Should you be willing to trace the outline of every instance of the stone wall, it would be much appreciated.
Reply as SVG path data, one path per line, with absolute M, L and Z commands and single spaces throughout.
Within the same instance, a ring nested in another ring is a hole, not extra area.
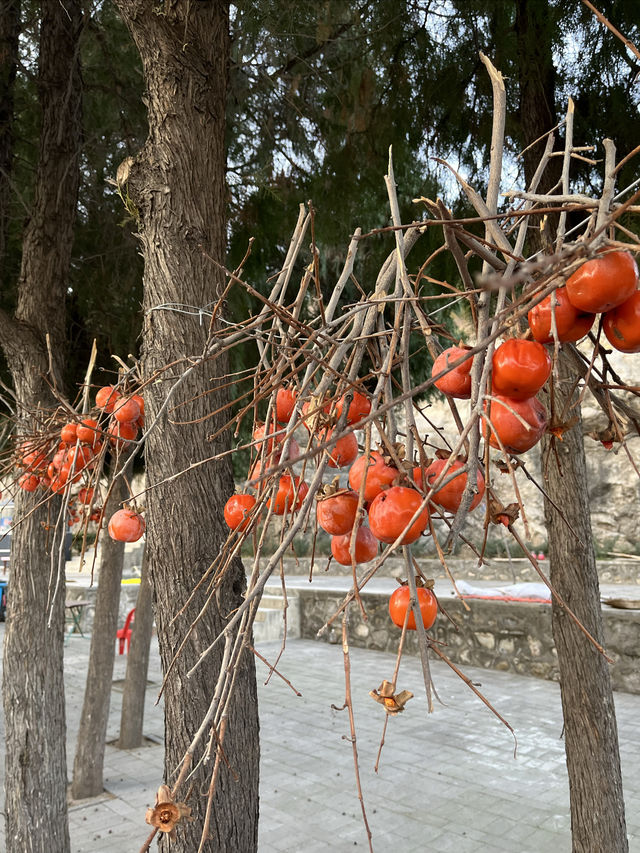
M 466 612 L 461 601 L 452 598 L 445 603 L 451 622 L 440 614 L 432 633 L 446 655 L 456 664 L 511 671 L 552 680 L 558 680 L 557 657 L 551 634 L 551 605 L 475 600 L 468 601 L 470 610 Z M 604 608 L 605 648 L 614 661 L 611 671 L 614 688 L 632 693 L 640 693 L 640 612 Z M 369 619 L 364 623 L 356 604 L 350 608 L 349 633 L 350 643 L 355 646 L 396 653 L 401 632 L 389 620 L 386 596 L 362 593 L 362 597 Z M 296 591 L 300 599 L 300 620 L 302 637 L 314 640 L 326 621 L 342 603 L 343 595 L 311 589 Z M 341 642 L 341 622 L 339 617 L 320 637 L 326 642 Z M 406 653 L 411 654 L 418 652 L 415 632 L 409 632 L 405 644 Z M 585 638 L 585 654 L 596 653 Z M 391 673 L 380 673 L 380 678 L 391 678 Z
M 537 582 L 541 580 L 527 559 L 514 559 L 510 561 L 502 558 L 490 559 L 486 565 L 478 566 L 477 558 L 453 558 L 448 561 L 449 568 L 456 580 L 504 582 L 508 583 Z M 597 569 L 600 582 L 610 584 L 640 585 L 640 559 L 619 559 L 617 560 L 597 560 Z M 328 557 L 315 556 L 313 574 L 318 577 L 337 576 L 351 576 L 352 572 L 351 567 L 344 567 L 332 560 L 327 571 Z M 447 579 L 447 574 L 438 559 L 417 556 L 417 562 L 426 577 L 436 579 Z M 399 578 L 407 576 L 402 558 L 390 557 L 378 571 L 377 576 Z M 286 576 L 308 576 L 310 571 L 310 559 L 303 558 L 298 560 L 288 559 L 283 560 Z M 548 576 L 548 564 L 542 559 L 539 565 Z M 365 572 L 361 565 L 357 571 L 361 575 Z

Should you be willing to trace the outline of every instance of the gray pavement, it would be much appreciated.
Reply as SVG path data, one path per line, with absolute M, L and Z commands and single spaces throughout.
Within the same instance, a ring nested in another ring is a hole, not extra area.
M 394 656 L 355 648 L 351 652 L 351 674 L 363 793 L 375 851 L 398 851 L 548 853 L 570 852 L 568 797 L 558 685 L 507 673 L 470 669 L 466 672 L 515 729 L 519 743 L 515 759 L 511 735 L 447 666 L 435 661 L 432 674 L 443 703 L 428 715 L 418 659 L 407 658 L 402 661 L 398 686 L 416 693 L 403 714 L 390 719 L 378 775 L 373 771 L 385 714 L 367 693 L 393 674 Z M 368 849 L 355 784 L 347 713 L 331 709 L 344 703 L 344 679 L 342 647 L 305 640 L 289 641 L 279 668 L 303 695 L 299 698 L 277 677 L 264 686 L 267 669 L 257 660 L 262 743 L 260 853 L 313 853 Z M 73 853 L 136 853 L 147 836 L 144 814 L 162 780 L 162 707 L 154 704 L 161 675 L 156 647 L 152 651 L 145 729 L 149 745 L 127 753 L 107 746 L 104 797 L 71 805 L 70 822 Z M 616 694 L 631 852 L 640 853 L 640 769 L 639 696 Z M 67 642 L 65 660 L 69 733 L 67 753 L 72 764 L 90 640 L 72 635 Z M 117 681 L 124 676 L 125 657 L 117 657 L 108 739 L 117 737 L 121 699 Z M 264 643 L 258 650 L 271 661 L 278 655 L 280 643 Z

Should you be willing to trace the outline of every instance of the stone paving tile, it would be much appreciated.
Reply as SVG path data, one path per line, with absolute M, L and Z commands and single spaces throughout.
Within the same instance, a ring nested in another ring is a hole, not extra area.
M 569 853 L 570 825 L 558 685 L 506 673 L 469 669 L 468 674 L 517 731 L 518 751 L 514 760 L 512 736 L 449 669 L 435 662 L 432 671 L 444 706 L 436 703 L 430 715 L 422 692 L 419 660 L 403 660 L 398 685 L 415 693 L 404 714 L 389 721 L 378 775 L 373 772 L 384 719 L 383 710 L 370 699 L 367 692 L 392 674 L 395 656 L 352 648 L 352 685 L 362 786 L 376 852 L 390 848 L 396 853 L 448 853 Z M 347 714 L 330 709 L 344 702 L 342 647 L 307 641 L 290 641 L 279 667 L 304 695 L 298 698 L 277 678 L 265 687 L 261 672 L 259 682 L 262 749 L 260 853 L 338 853 L 368 849 L 355 785 Z M 155 745 L 125 753 L 108 744 L 105 756 L 105 787 L 114 796 L 75 804 L 69 813 L 73 853 L 124 853 L 138 849 L 147 835 L 143 812 L 153 799 L 163 771 L 163 747 Z M 639 696 L 616 694 L 631 853 L 640 853 L 640 734 L 636 723 L 640 706 Z M 71 767 L 83 694 L 89 641 L 73 637 L 65 647 L 68 712 L 68 754 Z M 162 732 L 162 705 L 154 705 L 161 678 L 156 648 L 152 655 L 144 732 L 157 738 Z M 121 692 L 114 689 L 108 738 L 117 737 Z M 259 650 L 268 658 L 275 658 L 280 644 L 264 644 Z M 115 678 L 123 678 L 126 660 L 117 658 Z M 3 846 L 3 825 L 0 829 L 0 851 Z

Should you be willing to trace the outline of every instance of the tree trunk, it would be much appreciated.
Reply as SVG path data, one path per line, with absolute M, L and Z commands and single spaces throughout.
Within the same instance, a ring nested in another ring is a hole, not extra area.
M 14 100 L 14 84 L 17 70 L 18 54 L 18 41 L 20 29 L 20 0 L 8 0 L 0 5 L 0 262 L 4 259 L 8 232 L 10 191 L 10 179 L 12 167 L 14 143 L 13 128 Z M 0 283 L 4 277 L 0 272 Z
M 166 3 L 160 16 L 153 0 L 116 0 L 141 54 L 147 90 L 149 139 L 131 167 L 128 190 L 140 214 L 140 235 L 145 263 L 144 292 L 143 370 L 146 381 L 170 364 L 174 366 L 144 389 L 148 423 L 152 424 L 174 380 L 203 352 L 209 334 L 208 321 L 199 315 L 198 308 L 212 308 L 222 291 L 223 277 L 204 253 L 222 262 L 225 255 L 225 153 L 224 136 L 228 55 L 228 6 L 225 2 L 190 3 L 182 0 Z M 229 459 L 199 467 L 165 484 L 166 478 L 230 446 L 228 436 L 209 442 L 223 418 L 211 415 L 226 399 L 215 380 L 226 373 L 226 361 L 222 359 L 199 366 L 173 395 L 170 408 L 146 437 L 147 509 L 147 545 L 156 606 L 156 618 L 161 658 L 165 671 L 208 596 L 202 588 L 184 614 L 171 623 L 227 538 L 221 509 L 234 487 Z M 237 676 L 214 803 L 210 837 L 203 848 L 207 851 L 255 851 L 257 840 L 259 751 L 257 702 L 254 660 L 245 652 Z M 220 645 L 189 678 L 187 674 L 211 640 L 223 630 L 228 615 L 240 604 L 245 586 L 244 570 L 239 560 L 231 564 L 206 614 L 196 625 L 174 667 L 165 689 L 166 779 L 170 781 L 210 703 L 221 660 Z M 198 850 L 212 761 L 199 765 L 201 750 L 194 756 L 191 800 L 195 822 L 178 826 L 178 839 L 170 845 L 172 853 Z M 163 851 L 170 842 L 160 841 Z
M 565 744 L 570 792 L 573 852 L 578 853 L 624 852 L 628 850 L 616 718 L 608 663 L 555 601 L 552 606 L 552 628 L 558 658 L 565 731 Z M 575 532 L 574 536 L 557 510 L 546 499 L 545 516 L 549 538 L 550 576 L 552 584 L 596 640 L 603 644 L 603 628 L 598 579 L 590 520 L 586 465 L 581 423 L 564 433 L 562 442 L 546 437 L 543 446 L 544 459 L 543 476 L 545 489 Z M 555 412 L 575 414 L 576 393 L 569 395 L 575 379 L 562 352 L 559 361 L 559 380 L 554 389 Z
M 90 647 L 88 671 L 74 763 L 71 793 L 74 800 L 97 796 L 103 792 L 103 772 L 106 734 L 111 696 L 117 627 L 125 543 L 114 540 L 103 530 L 101 536 L 101 553 L 94 620 Z M 125 477 L 121 476 L 114 485 L 103 515 L 108 519 L 119 509 L 128 495 Z M 112 461 L 112 472 L 117 471 L 125 460 L 121 454 Z
M 555 15 L 549 5 L 538 0 L 515 0 L 515 26 L 518 50 L 519 88 L 519 121 L 524 152 L 523 158 L 527 185 L 533 176 L 545 147 L 546 139 L 539 138 L 556 125 L 555 92 L 556 71 L 553 61 L 553 37 L 556 24 Z M 561 175 L 561 158 L 553 158 L 541 182 L 542 191 L 547 191 Z M 535 146 L 530 144 L 539 139 Z
M 558 658 L 565 729 L 565 746 L 570 792 L 573 850 L 577 853 L 623 852 L 628 850 L 615 713 L 608 664 L 554 600 L 552 607 L 552 627 Z M 591 527 L 584 445 L 581 427 L 579 423 L 564 434 L 562 443 L 547 436 L 542 441 L 544 486 L 550 500 L 545 499 L 545 514 L 549 543 L 551 582 L 593 636 L 602 644 L 602 620 L 599 587 Z M 524 146 L 539 138 L 556 124 L 554 70 L 550 27 L 554 25 L 551 6 L 532 0 L 516 0 L 516 26 L 519 50 L 520 114 Z M 553 406 L 557 416 L 566 419 L 580 414 L 580 407 L 571 408 L 568 400 L 574 379 L 562 352 L 558 363 L 559 383 L 555 386 Z M 526 184 L 531 181 L 543 147 L 543 141 L 524 155 Z M 555 158 L 541 181 L 540 189 L 547 191 L 555 184 L 560 172 L 560 158 Z M 539 232 L 531 228 L 532 248 L 541 249 Z M 568 523 L 577 533 L 577 538 L 571 533 L 550 501 L 560 508 Z
M 3 690 L 6 732 L 6 848 L 9 853 L 62 853 L 69 850 L 66 796 L 66 768 L 63 651 L 65 584 L 64 563 L 58 564 L 59 541 L 65 529 L 64 520 L 55 527 L 61 499 L 55 498 L 31 513 L 43 494 L 20 492 L 16 498 L 16 518 L 26 518 L 13 532 L 10 566 L 8 622 L 5 636 Z M 65 4 L 43 3 L 40 29 L 39 92 L 42 114 L 39 158 L 31 217 L 25 227 L 22 262 L 15 319 L 0 312 L 0 339 L 12 374 L 17 402 L 20 433 L 30 433 L 42 425 L 39 412 L 55 404 L 50 386 L 61 388 L 65 346 L 64 303 L 71 251 L 79 178 L 81 83 L 78 53 L 81 13 L 77 0 L 65 0 Z
M 122 749 L 133 749 L 142 745 L 145 702 L 150 648 L 153 624 L 152 588 L 149 571 L 146 547 L 143 558 L 140 586 L 136 603 L 136 610 L 127 662 L 121 714 L 120 734 L 117 746 Z

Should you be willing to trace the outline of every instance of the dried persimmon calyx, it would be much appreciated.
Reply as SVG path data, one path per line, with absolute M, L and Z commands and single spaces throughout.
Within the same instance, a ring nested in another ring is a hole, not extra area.
M 395 715 L 402 712 L 407 702 L 415 695 L 411 691 L 404 690 L 394 695 L 395 688 L 392 682 L 384 680 L 378 688 L 370 691 L 369 695 L 377 702 L 383 705 L 388 714 Z

